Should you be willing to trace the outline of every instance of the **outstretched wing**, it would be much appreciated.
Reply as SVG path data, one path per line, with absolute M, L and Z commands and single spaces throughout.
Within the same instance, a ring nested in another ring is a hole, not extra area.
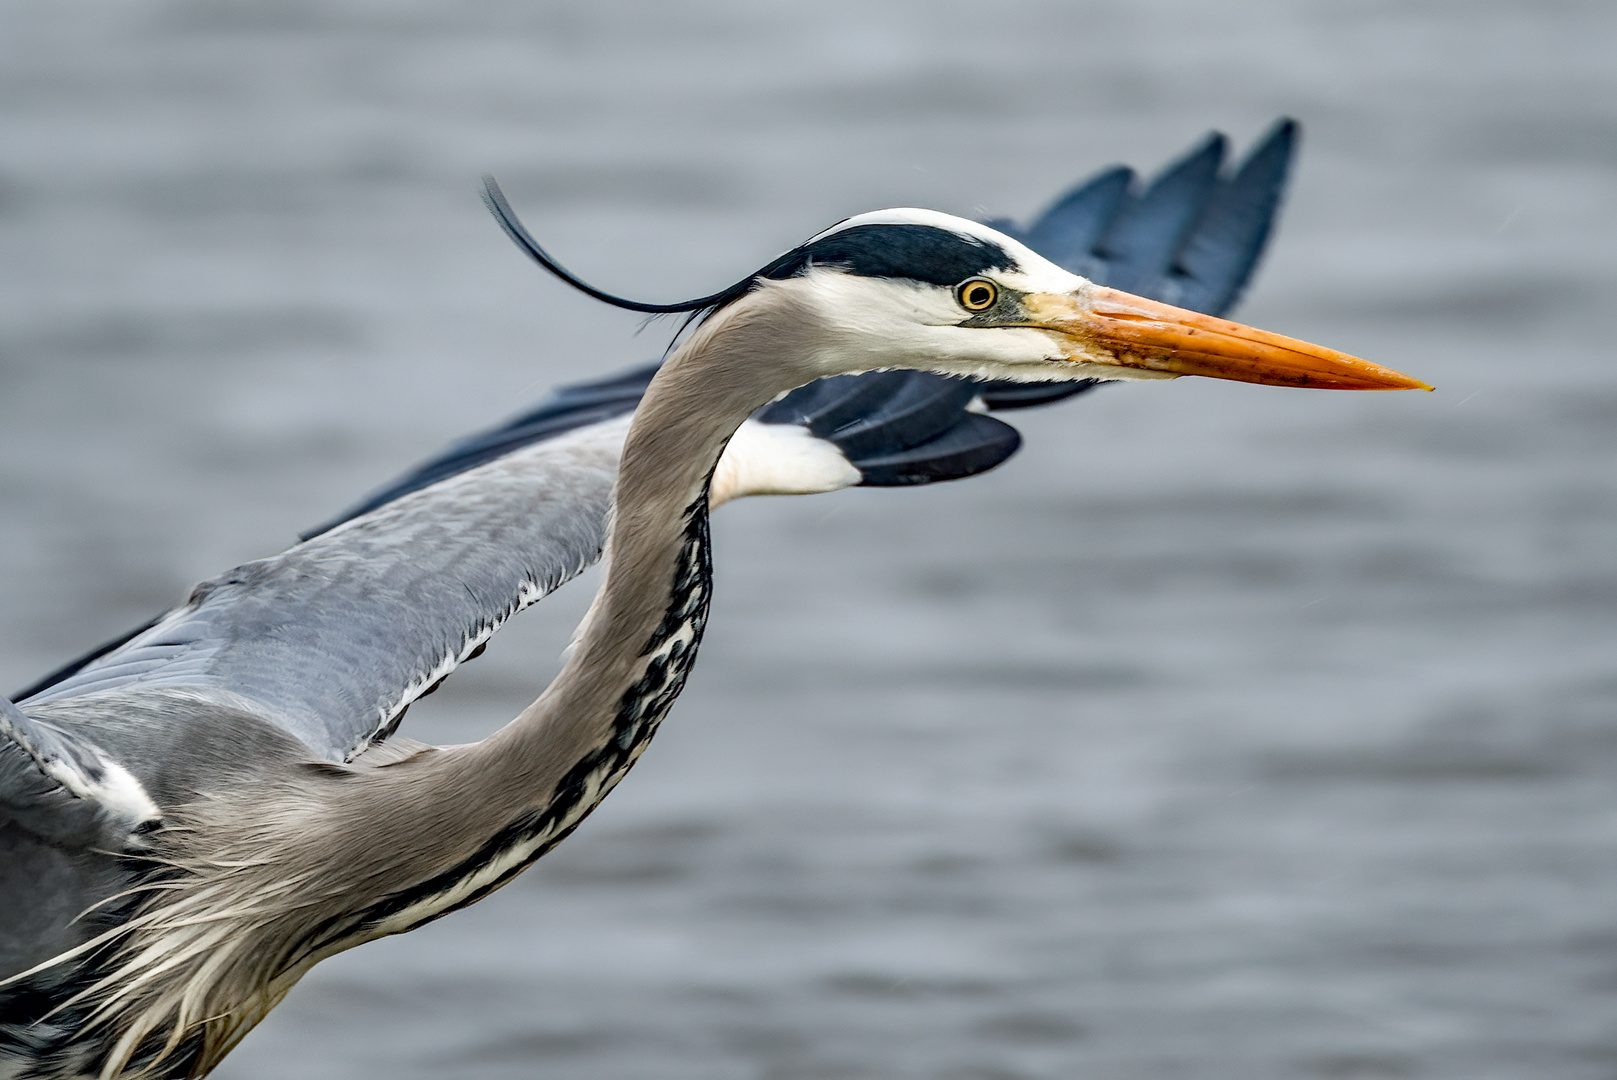
M 563 389 L 537 407 L 493 429 L 468 437 L 314 530 L 298 546 L 200 585 L 185 605 L 52 674 L 17 697 L 26 708 L 114 691 L 217 695 L 282 727 L 324 758 L 345 761 L 391 732 L 407 706 L 480 648 L 505 619 L 569 579 L 599 556 L 622 434 L 656 364 Z M 996 223 L 1069 268 L 1099 281 L 1218 314 L 1229 307 L 1252 272 L 1278 205 L 1295 142 L 1295 124 L 1282 122 L 1231 176 L 1222 173 L 1226 142 L 1217 134 L 1137 193 L 1132 170 L 1110 169 L 1064 196 L 1025 229 Z M 855 483 L 890 487 L 960 478 L 993 468 L 1019 448 L 1018 432 L 983 412 L 1043 404 L 1082 393 L 1094 384 L 976 383 L 908 371 L 837 377 L 803 387 L 756 413 L 755 424 L 808 438 L 851 467 L 829 472 L 823 487 L 800 485 L 790 490 L 830 490 Z
M 600 557 L 612 486 L 629 417 L 624 414 L 515 451 L 402 497 L 271 558 L 246 564 L 197 587 L 187 602 L 122 643 L 20 701 L 22 708 L 61 718 L 63 702 L 93 705 L 107 694 L 205 699 L 262 718 L 291 734 L 322 758 L 343 762 L 390 732 L 406 707 L 476 651 L 505 620 L 572 577 Z

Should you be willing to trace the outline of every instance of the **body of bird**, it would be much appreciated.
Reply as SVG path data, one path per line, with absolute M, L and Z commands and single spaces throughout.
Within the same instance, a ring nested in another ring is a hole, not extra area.
M 680 692 L 702 636 L 712 586 L 707 527 L 713 481 L 731 436 L 762 406 L 815 379 L 907 367 L 947 376 L 1038 383 L 1201 375 L 1291 385 L 1383 390 L 1425 385 L 1351 357 L 1093 285 L 996 230 L 930 211 L 892 210 L 848 219 L 728 290 L 685 306 L 701 319 L 653 378 L 627 429 L 592 424 L 398 497 L 291 550 L 199 587 L 186 605 L 0 715 L 14 750 L 0 759 L 6 800 L 44 809 L 5 832 L 10 870 L 63 881 L 51 904 L 4 918 L 7 978 L 0 991 L 0 1077 L 204 1075 L 319 959 L 374 938 L 407 930 L 487 895 L 563 839 L 628 772 Z M 441 748 L 383 742 L 405 706 L 483 643 L 505 617 L 559 585 L 594 558 L 612 494 L 607 573 L 563 672 L 513 722 L 481 743 Z M 363 619 L 343 610 L 354 575 L 391 598 Z M 539 252 L 496 197 L 508 230 Z M 493 537 L 500 555 L 479 563 L 479 540 Z M 317 650 L 321 671 L 288 671 Z

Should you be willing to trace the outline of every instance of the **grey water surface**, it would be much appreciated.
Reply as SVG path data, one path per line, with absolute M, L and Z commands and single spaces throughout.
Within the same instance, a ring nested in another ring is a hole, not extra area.
M 226 1063 L 220 1077 L 745 1080 L 1090 1078 L 1596 1080 L 1617 1078 L 1617 376 L 1610 298 L 1617 289 L 1617 9 L 1605 1 L 1411 0 L 592 4 L 335 0 L 0 0 L 0 693 L 176 602 L 195 580 L 271 551 L 454 435 L 504 417 L 554 386 L 657 355 L 669 330 L 565 292 L 517 256 L 477 204 L 477 176 L 492 171 L 551 250 L 603 287 L 653 300 L 712 292 L 842 215 L 891 204 L 1026 216 L 1079 175 L 1118 160 L 1153 169 L 1213 126 L 1247 144 L 1281 113 L 1307 125 L 1292 201 L 1241 318 L 1368 357 L 1435 382 L 1437 394 L 1316 394 L 1194 380 L 1116 387 L 1021 420 L 1027 448 L 998 473 L 956 485 L 737 504 L 719 516 L 715 618 L 688 692 L 640 766 L 575 837 L 515 884 L 471 910 L 322 964 Z M 406 722 L 408 735 L 442 742 L 479 738 L 513 715 L 546 680 L 593 586 L 587 579 L 525 616 Z

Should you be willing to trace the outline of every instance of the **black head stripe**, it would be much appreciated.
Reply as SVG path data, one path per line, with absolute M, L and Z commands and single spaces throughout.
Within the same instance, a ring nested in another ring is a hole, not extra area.
M 811 266 L 836 266 L 855 276 L 907 279 L 944 287 L 996 270 L 1010 270 L 1017 264 L 999 244 L 935 227 L 917 224 L 865 224 L 835 232 L 789 252 L 762 269 L 755 277 L 777 280 L 800 275 Z

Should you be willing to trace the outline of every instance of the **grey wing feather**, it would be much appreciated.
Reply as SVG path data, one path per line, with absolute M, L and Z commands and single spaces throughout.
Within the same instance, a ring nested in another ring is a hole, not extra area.
M 443 479 L 494 460 L 524 446 L 540 442 L 632 412 L 661 364 L 653 362 L 598 380 L 559 387 L 535 407 L 491 429 L 459 439 L 440 454 L 380 488 L 335 517 L 299 535 L 307 540 L 414 491 L 419 490 Z
M 272 558 L 247 564 L 197 587 L 185 605 L 21 704 L 59 717 L 61 701 L 97 701 L 101 695 L 203 695 L 271 722 L 329 761 L 346 761 L 391 730 L 406 706 L 437 683 L 490 637 L 505 620 L 569 579 L 599 558 L 627 415 L 528 447 L 400 498 Z

